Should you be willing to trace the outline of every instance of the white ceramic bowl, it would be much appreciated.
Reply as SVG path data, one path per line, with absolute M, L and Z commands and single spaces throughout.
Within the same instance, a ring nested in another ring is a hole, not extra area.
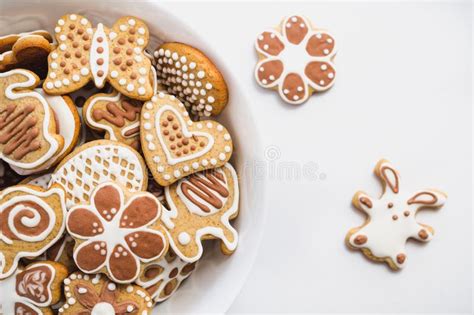
M 52 32 L 58 18 L 66 13 L 77 13 L 87 16 L 92 23 L 103 22 L 111 26 L 118 17 L 126 15 L 133 15 L 145 20 L 153 37 L 149 48 L 154 50 L 160 41 L 177 41 L 187 43 L 204 51 L 219 67 L 227 81 L 230 92 L 230 103 L 218 119 L 231 131 L 235 146 L 235 152 L 232 161 L 239 175 L 241 193 L 240 208 L 240 215 L 234 224 L 240 233 L 239 248 L 230 258 L 222 255 L 216 243 L 207 247 L 204 257 L 195 272 L 171 298 L 157 307 L 154 313 L 223 313 L 228 309 L 243 285 L 254 261 L 263 231 L 265 217 L 263 212 L 264 188 L 263 182 L 254 179 L 253 171 L 261 151 L 263 153 L 253 118 L 249 116 L 248 103 L 236 78 L 228 71 L 224 60 L 212 51 L 203 37 L 192 29 L 192 25 L 188 25 L 175 14 L 164 9 L 158 4 L 150 2 L 119 1 L 103 2 L 97 1 L 78 1 L 74 3 L 63 1 L 45 1 L 41 3 L 14 1 L 0 3 L 0 35 L 39 29 L 46 29 Z

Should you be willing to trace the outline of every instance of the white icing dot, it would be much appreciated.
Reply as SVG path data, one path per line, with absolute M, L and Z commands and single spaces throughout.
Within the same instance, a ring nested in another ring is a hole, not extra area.
M 225 146 L 224 148 L 225 152 L 230 153 L 231 149 L 231 147 L 229 146 Z
M 195 62 L 191 62 L 189 65 L 190 70 L 191 69 L 195 69 L 196 67 L 196 63 Z
M 54 88 L 54 84 L 51 82 L 47 82 L 46 86 L 48 90 L 49 89 L 53 89 Z
M 81 75 L 85 76 L 89 74 L 89 70 L 86 68 L 81 68 L 80 72 L 81 74 Z
M 166 180 L 170 180 L 170 178 L 171 178 L 169 174 L 165 174 L 163 178 Z
M 107 287 L 109 289 L 107 290 L 114 291 L 116 290 L 116 285 L 113 283 L 109 283 Z
M 157 171 L 161 173 L 164 171 L 164 167 L 162 166 L 158 166 Z
M 199 168 L 199 164 L 197 162 L 193 162 L 192 165 L 193 169 L 198 169 Z
M 219 159 L 222 161 L 224 161 L 226 159 L 226 155 L 224 153 L 220 153 L 219 155 Z
M 59 27 L 55 27 L 55 32 L 57 33 L 61 32 L 61 28 Z
M 86 25 L 88 21 L 86 20 L 88 19 L 82 18 L 80 23 L 83 25 Z
M 214 103 L 215 99 L 213 96 L 209 96 L 207 99 L 208 103 Z
M 189 166 L 185 165 L 183 168 L 184 172 L 189 172 L 190 169 Z
M 146 91 L 144 87 L 139 87 L 138 89 L 138 93 L 139 95 L 143 95 L 147 92 Z
M 109 34 L 109 38 L 112 40 L 116 38 L 117 36 L 118 35 L 114 32 L 110 32 Z
M 295 17 L 293 17 L 291 18 L 292 22 L 297 22 L 297 18 Z
M 320 80 L 319 84 L 320 82 L 320 85 L 324 85 L 325 83 L 325 81 L 324 80 Z
M 173 173 L 176 178 L 178 178 L 182 175 L 181 174 L 179 170 L 175 170 L 174 173 Z
M 65 25 L 65 21 L 63 19 L 59 19 L 58 22 L 58 24 L 62 26 Z
M 129 285 L 129 287 L 128 285 L 126 289 L 127 293 L 132 293 L 133 291 L 133 286 Z
M 122 31 L 126 31 L 127 30 L 127 26 L 123 24 L 122 23 L 119 27 L 120 30 Z
M 150 123 L 146 123 L 145 122 L 144 127 L 146 130 L 150 130 L 151 128 L 151 124 Z
M 205 77 L 205 72 L 201 70 L 201 72 L 200 70 L 197 74 L 198 78 L 202 79 L 203 78 Z
M 191 240 L 191 238 L 189 234 L 185 232 L 181 232 L 178 236 L 178 240 L 180 244 L 185 245 L 189 244 L 189 243 Z
M 139 67 L 139 72 L 141 75 L 145 75 L 147 73 L 146 68 L 142 67 L 140 69 Z
M 76 82 L 78 82 L 80 80 L 80 76 L 76 74 L 75 73 L 72 77 L 72 80 Z
M 184 56 L 183 55 L 180 59 L 181 63 L 186 63 L 187 62 L 187 58 Z
M 58 64 L 56 62 L 52 62 L 51 64 L 51 68 L 53 69 L 57 69 L 58 68 Z
M 302 86 L 298 86 L 297 88 L 297 92 L 298 90 L 299 92 L 303 91 L 303 87 Z
M 126 79 L 122 78 L 119 80 L 119 84 L 121 85 L 125 85 L 126 83 Z
M 171 55 L 171 54 L 170 50 L 166 49 L 168 50 L 165 50 L 164 55 L 169 58 Z
M 294 95 L 293 97 L 293 101 L 294 99 L 295 101 L 299 99 L 299 96 L 298 95 Z
M 68 86 L 70 83 L 70 81 L 66 78 L 62 80 L 63 85 Z
M 117 78 L 118 76 L 118 72 L 116 70 L 112 70 L 114 71 L 111 71 L 111 77 L 113 78 Z
M 58 56 L 59 55 L 55 52 L 51 54 L 52 59 L 56 59 Z
M 61 44 L 59 47 L 60 50 L 65 51 L 67 48 L 68 47 L 64 44 Z
M 329 50 L 328 49 L 324 49 L 323 52 L 323 53 L 327 55 L 328 53 L 329 55 Z
M 72 21 L 75 21 L 77 18 L 78 17 L 74 14 L 72 14 L 69 16 Z
M 66 35 L 62 34 L 62 36 L 61 34 L 59 38 L 61 41 L 65 41 L 67 39 Z
M 327 70 L 327 65 L 326 64 L 322 64 L 320 68 L 322 69 L 320 70 L 324 70 L 322 71 Z
M 328 73 L 328 78 L 332 79 L 333 77 L 334 79 L 334 73 Z
M 161 160 L 159 156 L 157 156 L 157 155 L 153 157 L 153 161 L 156 163 L 160 162 L 160 160 Z
M 207 161 L 209 160 L 205 159 L 201 161 L 201 163 L 203 166 L 207 166 L 209 162 Z
M 319 39 L 323 38 L 321 37 L 323 36 L 319 33 L 315 35 L 317 36 L 316 37 Z
M 218 131 L 223 131 L 223 126 L 222 125 L 218 125 L 217 128 Z
M 209 90 L 212 89 L 213 85 L 210 83 L 206 83 L 205 87 L 207 87 L 205 88 Z
M 146 32 L 146 30 L 142 27 L 141 26 L 138 30 L 138 32 L 140 35 L 144 35 Z
M 140 77 L 138 80 L 139 83 L 141 84 L 145 84 L 146 83 L 146 79 L 144 77 Z
M 62 82 L 58 80 L 54 82 L 54 85 L 57 89 L 58 88 L 62 86 Z
M 49 74 L 50 78 L 55 79 L 57 75 L 55 75 L 57 74 L 53 72 Z
M 129 19 L 128 22 L 129 25 L 134 26 L 136 23 L 137 22 L 133 19 Z
M 228 141 L 231 139 L 230 135 L 229 134 L 225 134 L 224 137 L 225 140 Z
M 212 165 L 216 165 L 217 164 L 217 160 L 213 158 L 210 160 L 210 162 Z

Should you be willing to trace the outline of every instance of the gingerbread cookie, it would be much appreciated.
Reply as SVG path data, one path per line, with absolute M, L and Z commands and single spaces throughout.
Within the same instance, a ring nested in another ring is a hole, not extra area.
M 37 92 L 31 90 L 39 83 L 39 78 L 33 73 L 27 70 L 17 69 L 4 73 L 0 73 L 0 158 L 15 168 L 29 170 L 43 168 L 48 161 L 62 150 L 64 143 L 63 137 L 57 133 L 57 128 L 53 113 L 45 98 Z
M 147 174 L 147 170 L 142 157 L 134 150 L 130 147 L 115 141 L 105 140 L 96 140 L 82 145 L 65 158 L 57 167 L 52 175 L 51 182 L 60 184 L 66 192 L 66 202 L 68 209 L 77 204 L 84 204 L 89 202 L 92 191 L 100 184 L 109 181 L 115 181 L 131 191 L 139 191 L 146 190 L 148 181 Z
M 225 164 L 231 158 L 233 147 L 231 137 L 225 128 L 219 123 L 211 121 L 192 122 L 184 106 L 177 98 L 160 92 L 142 107 L 141 117 L 140 134 L 142 149 L 148 166 L 155 180 L 162 186 L 168 186 L 181 178 L 193 173 L 204 170 L 219 167 Z
M 149 39 L 149 30 L 144 22 L 134 17 L 121 17 L 110 30 L 100 22 L 94 30 L 91 24 L 85 17 L 73 14 L 63 16 L 59 19 L 55 28 L 55 36 L 58 43 L 58 48 L 52 51 L 48 58 L 48 75 L 43 85 L 44 90 L 49 94 L 58 95 L 66 94 L 79 89 L 92 80 L 98 88 L 102 88 L 107 81 L 118 91 L 128 97 L 141 100 L 149 100 L 153 94 L 153 88 L 150 74 L 151 68 L 151 62 L 143 53 Z
M 170 245 L 176 254 L 185 261 L 191 263 L 200 259 L 203 252 L 202 241 L 209 239 L 218 239 L 222 240 L 221 249 L 224 254 L 230 254 L 236 249 L 238 241 L 237 231 L 231 226 L 230 221 L 236 218 L 238 214 L 239 192 L 237 174 L 231 165 L 226 163 L 223 167 L 194 174 L 179 181 L 171 186 L 165 187 L 165 194 L 169 209 L 163 211 L 162 219 L 168 230 L 167 232 L 170 240 Z
M 100 274 L 90 276 L 77 272 L 72 274 L 64 280 L 64 291 L 66 298 L 66 302 L 58 311 L 59 314 L 68 314 L 72 315 L 85 314 L 97 315 L 122 314 L 130 314 L 143 315 L 150 314 L 153 304 L 149 295 L 146 291 L 135 285 L 124 285 L 116 284 Z
M 39 93 L 47 102 L 53 111 L 58 134 L 62 136 L 64 140 L 64 146 L 60 151 L 39 169 L 25 170 L 16 167 L 12 167 L 18 174 L 25 175 L 35 174 L 44 169 L 48 169 L 60 162 L 63 158 L 73 150 L 78 142 L 81 128 L 80 118 L 77 110 L 71 98 L 67 96 L 53 96 L 45 94 L 42 89 L 35 89 L 35 92 Z
M 53 47 L 51 34 L 44 30 L 35 31 L 17 34 L 11 34 L 0 37 L 0 72 L 3 72 L 20 68 L 29 70 L 35 72 L 40 78 L 45 79 L 47 72 L 47 57 Z
M 416 215 L 419 209 L 441 207 L 446 202 L 446 195 L 439 191 L 431 189 L 421 190 L 413 193 L 405 192 L 400 189 L 400 176 L 396 169 L 386 160 L 382 159 L 376 164 L 375 173 L 380 179 L 383 185 L 384 191 L 381 197 L 377 199 L 359 191 L 353 196 L 353 203 L 356 208 L 367 214 L 367 220 L 362 226 L 351 229 L 346 236 L 346 243 L 350 248 L 359 249 L 370 259 L 380 262 L 386 262 L 394 271 L 406 266 L 406 258 L 405 243 L 409 237 L 426 243 L 432 239 L 434 232 L 432 227 L 416 222 Z
M 197 262 L 193 263 L 188 263 L 182 260 L 170 249 L 164 258 L 156 262 L 153 262 L 146 265 L 136 282 L 137 284 L 146 289 L 156 303 L 162 302 L 169 298 L 179 287 L 183 281 L 189 277 L 195 269 Z
M 214 64 L 204 53 L 197 49 L 186 44 L 173 42 L 174 43 L 164 43 L 154 52 L 155 62 L 160 84 L 166 86 L 169 93 L 178 97 L 192 114 L 206 117 L 219 114 L 227 104 L 229 98 L 228 93 L 227 85 L 221 73 Z
M 66 209 L 64 192 L 59 186 L 55 185 L 48 190 L 44 190 L 38 187 L 25 185 L 19 185 L 7 188 L 0 192 L 0 221 L 2 224 L 0 231 L 0 280 L 9 276 L 17 269 L 19 259 L 25 257 L 36 257 L 41 255 L 61 237 L 65 227 L 65 215 Z
M 130 283 L 136 280 L 139 274 L 141 266 L 145 263 L 160 259 L 168 249 L 168 244 L 163 227 L 159 219 L 162 211 L 160 202 L 151 194 L 147 192 L 139 192 L 131 193 L 113 182 L 109 182 L 97 186 L 93 192 L 89 205 L 82 204 L 74 207 L 67 214 L 66 226 L 69 233 L 75 240 L 74 259 L 79 269 L 87 273 L 95 273 L 99 272 L 106 273 L 109 278 L 118 283 Z
M 39 262 L 28 265 L 25 269 L 20 268 L 10 277 L 0 281 L 0 313 L 5 315 L 9 314 L 20 315 L 40 315 L 53 314 L 50 307 L 59 301 L 61 294 L 61 284 L 63 279 L 67 277 L 67 269 L 62 265 L 58 263 L 45 261 L 46 262 Z
M 258 36 L 255 45 L 259 58 L 255 71 L 255 79 L 261 87 L 277 90 L 284 101 L 290 104 L 300 104 L 306 101 L 314 93 L 328 90 L 334 84 L 335 74 L 335 67 L 332 61 L 336 53 L 335 40 L 327 31 L 313 27 L 309 21 L 303 16 L 294 15 L 285 19 L 278 28 L 265 31 Z
M 121 142 L 129 145 L 138 151 L 139 145 L 140 115 L 142 103 L 125 97 L 119 93 L 115 92 L 110 94 L 97 94 L 88 99 L 83 109 L 85 121 L 90 128 L 101 131 L 105 131 L 105 139 L 108 139 Z

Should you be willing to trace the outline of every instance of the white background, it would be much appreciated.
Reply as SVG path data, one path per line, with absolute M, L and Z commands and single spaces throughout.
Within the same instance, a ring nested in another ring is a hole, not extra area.
M 230 313 L 265 312 L 442 312 L 446 313 L 471 312 L 472 292 L 472 165 L 472 108 L 472 60 L 471 2 L 449 2 L 380 3 L 376 2 L 276 3 L 168 3 L 164 6 L 186 21 L 200 34 L 204 34 L 211 46 L 202 48 L 220 56 L 241 82 L 251 103 L 251 111 L 267 151 L 261 154 L 267 158 L 266 195 L 267 215 L 263 239 L 255 264 L 245 285 L 231 308 Z M 407 267 L 400 272 L 391 272 L 386 265 L 370 263 L 361 253 L 348 250 L 343 242 L 347 229 L 362 224 L 364 217 L 353 209 L 350 202 L 354 192 L 360 189 L 377 196 L 382 190 L 372 171 L 378 159 L 383 157 L 392 161 L 402 174 L 402 189 L 438 188 L 448 193 L 448 202 L 441 210 L 425 210 L 418 216 L 419 221 L 433 226 L 436 232 L 434 240 L 425 246 L 409 241 Z M 253 71 L 257 58 L 252 44 L 258 33 L 279 23 L 281 18 L 294 13 L 307 15 L 317 26 L 330 30 L 335 36 L 339 49 L 335 61 L 338 70 L 335 85 L 328 93 L 312 96 L 308 102 L 300 106 L 289 106 L 280 101 L 276 93 L 258 87 L 253 78 Z M 318 164 L 317 175 L 327 176 L 324 180 L 305 177 L 280 180 L 272 167 L 294 162 L 295 168 L 311 167 L 310 161 Z

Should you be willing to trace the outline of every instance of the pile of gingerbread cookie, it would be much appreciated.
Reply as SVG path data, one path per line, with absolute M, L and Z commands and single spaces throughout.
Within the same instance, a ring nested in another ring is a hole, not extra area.
M 212 240 L 219 240 L 222 252 L 228 256 L 237 248 L 238 234 L 230 222 L 238 216 L 239 189 L 236 171 L 228 162 L 233 152 L 232 138 L 226 127 L 208 117 L 218 115 L 228 103 L 228 89 L 223 77 L 212 61 L 197 49 L 183 43 L 164 43 L 151 53 L 147 51 L 150 35 L 146 22 L 134 17 L 122 17 L 110 28 L 100 23 L 95 26 L 84 16 L 69 14 L 60 18 L 54 28 L 54 37 L 44 30 L 0 36 L 0 314 L 150 314 L 153 307 L 171 296 L 192 272 L 205 251 L 212 251 Z

